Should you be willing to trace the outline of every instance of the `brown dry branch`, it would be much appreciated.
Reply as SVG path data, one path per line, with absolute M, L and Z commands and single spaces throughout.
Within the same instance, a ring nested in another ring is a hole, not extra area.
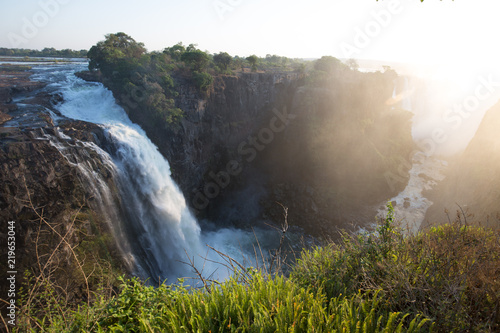
M 82 265 L 76 254 L 73 250 L 78 246 L 73 246 L 68 242 L 67 238 L 71 231 L 74 225 L 78 214 L 82 210 L 83 205 L 81 205 L 71 222 L 69 226 L 65 235 L 61 235 L 51 224 L 46 221 L 42 214 L 38 213 L 32 202 L 30 193 L 25 182 L 25 187 L 27 192 L 29 205 L 32 210 L 33 210 L 40 220 L 42 222 L 50 228 L 60 239 L 59 243 L 53 251 L 43 268 L 40 272 L 40 276 L 43 276 L 43 273 L 46 267 L 51 263 L 52 259 L 61 245 L 65 243 L 68 248 L 73 256 L 81 274 L 84 279 L 86 288 L 87 296 L 87 305 L 90 306 L 90 301 L 91 297 L 88 279 L 90 277 L 86 275 Z
M 281 272 L 283 260 L 282 255 L 282 250 L 287 230 L 288 230 L 288 220 L 287 222 L 288 214 L 288 208 L 281 204 L 282 203 L 277 202 L 283 209 L 284 221 L 281 226 L 281 229 L 279 229 L 275 228 L 281 232 L 281 236 L 279 245 L 278 249 L 276 249 L 274 254 L 271 260 L 270 265 L 269 271 L 272 273 L 273 271 L 273 267 L 276 262 L 276 273 Z
M 189 263 L 188 265 L 192 267 L 198 277 L 202 282 L 205 288 L 210 295 L 211 291 L 211 290 L 207 282 L 200 271 L 198 269 L 195 264 L 194 259 L 194 258 L 192 259 L 188 254 L 186 250 L 185 251 L 186 255 L 189 261 Z
M 79 290 L 84 293 L 82 298 L 86 299 L 87 311 L 86 315 L 88 320 L 92 297 L 92 293 L 89 280 L 98 269 L 105 269 L 98 260 L 91 266 L 84 269 L 88 258 L 86 253 L 80 256 L 75 252 L 79 245 L 72 246 L 69 240 L 73 233 L 79 215 L 86 204 L 81 204 L 68 224 L 48 222 L 45 217 L 43 207 L 35 207 L 25 180 L 25 186 L 27 198 L 24 202 L 36 215 L 39 223 L 34 241 L 35 265 L 32 270 L 32 277 L 27 276 L 26 285 L 26 293 L 23 293 L 23 304 L 18 307 L 20 324 L 28 326 L 35 326 L 43 332 L 39 320 L 50 320 L 51 315 L 59 314 L 66 323 L 67 313 L 70 308 L 70 289 L 71 280 L 61 281 L 56 277 L 57 272 L 61 267 L 60 251 L 68 251 L 68 255 L 74 259 L 74 263 L 84 282 L 84 290 Z M 55 246 L 50 249 L 51 236 L 56 236 Z M 97 259 L 92 253 L 92 258 Z M 45 292 L 49 293 L 42 296 Z

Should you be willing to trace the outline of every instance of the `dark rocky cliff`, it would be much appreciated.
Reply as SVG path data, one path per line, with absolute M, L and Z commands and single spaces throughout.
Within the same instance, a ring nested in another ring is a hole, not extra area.
M 383 174 L 396 170 L 397 158 L 407 158 L 413 146 L 409 113 L 387 105 L 394 87 L 394 73 L 367 74 L 354 71 L 343 71 L 315 85 L 303 74 L 292 72 L 244 73 L 215 76 L 213 85 L 206 94 L 200 93 L 187 76 L 173 75 L 177 89 L 176 106 L 185 113 L 180 125 L 166 128 L 152 122 L 150 116 L 133 105 L 130 95 L 115 92 L 118 101 L 127 111 L 132 120 L 140 124 L 170 163 L 173 176 L 182 190 L 188 203 L 199 219 L 207 218 L 220 226 L 247 226 L 265 220 L 278 224 L 283 221 L 282 209 L 278 202 L 289 207 L 289 222 L 315 234 L 334 233 L 337 227 L 346 227 L 352 222 L 359 224 L 373 221 L 377 206 L 406 186 L 402 182 L 395 188 L 389 187 Z
M 500 219 L 500 140 L 497 132 L 500 127 L 500 102 L 487 111 L 475 135 L 463 153 L 452 163 L 446 173 L 446 177 L 430 194 L 430 200 L 434 203 L 427 212 L 425 221 L 428 226 L 443 221 L 447 221 L 445 210 L 447 210 L 450 217 L 453 221 L 460 206 L 468 216 L 468 223 L 479 223 L 485 226 L 498 227 Z

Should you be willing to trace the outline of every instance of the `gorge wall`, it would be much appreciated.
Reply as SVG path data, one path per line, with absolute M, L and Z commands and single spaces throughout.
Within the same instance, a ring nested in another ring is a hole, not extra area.
M 188 76 L 173 75 L 178 95 L 175 99 L 176 106 L 185 113 L 179 125 L 164 127 L 151 121 L 151 116 L 132 103 L 130 95 L 114 91 L 118 103 L 124 107 L 132 120 L 140 124 L 170 163 L 173 176 L 182 190 L 188 203 L 200 219 L 207 219 L 221 226 L 251 226 L 258 221 L 270 221 L 276 224 L 283 223 L 283 210 L 280 204 L 289 208 L 288 222 L 315 234 L 332 234 L 340 227 L 349 227 L 352 223 L 362 225 L 373 221 L 380 204 L 405 187 L 408 172 L 397 171 L 399 159 L 407 157 L 414 146 L 411 136 L 411 114 L 396 105 L 390 105 L 396 75 L 392 70 L 385 73 L 363 73 L 345 68 L 330 73 L 264 72 L 214 76 L 214 81 L 207 93 L 200 93 Z M 388 173 L 402 174 L 401 181 L 394 187 L 385 178 Z M 101 79 L 111 90 L 113 85 Z M 88 80 L 88 74 L 82 74 Z

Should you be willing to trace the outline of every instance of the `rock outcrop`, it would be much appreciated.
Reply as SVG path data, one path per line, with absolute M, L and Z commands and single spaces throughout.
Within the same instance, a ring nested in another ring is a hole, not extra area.
M 17 105 L 12 103 L 12 97 L 15 95 L 23 94 L 42 88 L 45 84 L 39 82 L 35 82 L 28 80 L 31 73 L 15 66 L 5 66 L 0 68 L 0 125 L 12 119 L 12 117 L 7 113 L 16 109 Z

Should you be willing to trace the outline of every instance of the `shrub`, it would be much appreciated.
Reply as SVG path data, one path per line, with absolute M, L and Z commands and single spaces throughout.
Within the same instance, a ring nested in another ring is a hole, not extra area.
M 500 253 L 499 234 L 479 227 L 464 227 L 457 223 L 436 228 L 414 235 L 404 236 L 401 230 L 394 227 L 394 218 L 392 208 L 389 204 L 389 214 L 374 234 L 362 235 L 344 235 L 342 244 L 331 244 L 304 252 L 291 274 L 291 278 L 304 287 L 310 287 L 318 291 L 323 290 L 329 298 L 343 294 L 350 296 L 360 291 L 367 292 L 381 291 L 385 296 L 387 309 L 424 315 L 435 320 L 437 330 L 443 332 L 456 330 L 487 331 L 498 331 L 500 327 L 499 303 L 500 299 Z
M 77 332 L 340 332 L 445 332 L 457 331 L 499 332 L 500 268 L 500 233 L 478 227 L 466 226 L 457 223 L 434 228 L 416 235 L 405 235 L 395 226 L 394 213 L 389 203 L 389 213 L 372 234 L 344 235 L 341 244 L 330 244 L 303 252 L 288 278 L 282 275 L 273 276 L 253 269 L 235 273 L 229 280 L 199 289 L 179 283 L 171 285 L 148 286 L 137 279 L 121 279 L 120 292 L 114 297 L 97 297 L 76 309 L 67 308 L 53 291 L 52 285 L 39 287 L 36 305 L 44 310 L 26 309 L 19 316 L 24 331 L 36 331 L 36 327 L 48 332 L 72 331 Z

